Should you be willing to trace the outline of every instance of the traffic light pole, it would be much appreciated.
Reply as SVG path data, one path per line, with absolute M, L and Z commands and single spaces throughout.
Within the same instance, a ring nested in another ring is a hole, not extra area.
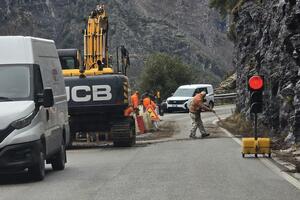
M 257 128 L 257 120 L 258 122 L 257 115 L 258 113 L 262 113 L 263 111 L 263 94 L 264 84 L 264 80 L 263 76 L 258 75 L 254 75 L 254 76 L 248 78 L 248 88 L 250 92 L 250 113 L 254 113 L 255 118 L 254 125 L 254 136 L 256 141 L 258 137 Z
M 248 89 L 250 93 L 250 97 L 249 101 L 250 105 L 250 114 L 251 120 L 253 119 L 253 115 L 251 114 L 254 114 L 254 137 L 246 138 L 242 138 L 243 146 L 242 155 L 244 158 L 245 154 L 255 154 L 255 158 L 259 154 L 268 154 L 270 158 L 271 156 L 271 142 L 270 138 L 258 138 L 258 113 L 263 113 L 263 99 L 264 81 L 264 77 L 259 75 L 254 75 L 250 77 L 248 77 Z
M 256 141 L 258 137 L 257 134 L 257 113 L 255 113 L 255 117 L 254 126 L 254 135 Z

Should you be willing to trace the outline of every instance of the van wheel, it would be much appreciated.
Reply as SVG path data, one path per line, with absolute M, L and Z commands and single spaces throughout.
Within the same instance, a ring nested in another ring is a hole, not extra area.
M 212 109 L 213 109 L 214 105 L 214 103 L 213 102 L 209 102 L 209 108 Z
M 65 146 L 66 145 L 62 144 L 58 153 L 57 152 L 51 160 L 51 163 L 53 170 L 63 170 L 65 169 L 66 157 L 66 153 Z
M 74 141 L 73 134 L 70 135 L 70 140 L 67 146 L 66 145 L 66 149 L 72 149 L 74 147 L 73 142 Z M 74 135 L 75 135 L 75 134 L 74 133 Z
M 45 156 L 43 152 L 40 152 L 40 154 L 39 158 L 38 163 L 33 166 L 29 168 L 28 169 L 29 174 L 34 180 L 39 181 L 43 180 L 45 177 Z
M 269 159 L 270 158 L 272 157 L 270 152 L 268 155 Z
M 165 110 L 161 107 L 163 106 L 159 106 L 159 114 L 160 116 L 164 116 Z

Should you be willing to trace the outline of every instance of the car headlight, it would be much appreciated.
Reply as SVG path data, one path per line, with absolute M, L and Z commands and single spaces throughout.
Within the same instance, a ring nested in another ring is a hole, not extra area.
M 11 123 L 11 126 L 16 129 L 21 129 L 31 124 L 32 121 L 34 117 L 34 113 L 33 113 L 29 114 L 29 115 L 25 117 L 15 121 Z

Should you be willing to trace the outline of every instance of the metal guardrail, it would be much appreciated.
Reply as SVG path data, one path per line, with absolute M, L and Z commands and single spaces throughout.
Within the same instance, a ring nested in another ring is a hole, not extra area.
M 226 94 L 216 94 L 215 93 L 214 98 L 217 100 L 221 99 L 219 100 L 226 99 L 232 99 L 237 97 L 237 93 L 228 93 Z
M 215 100 L 220 100 L 231 99 L 235 99 L 237 97 L 237 93 L 227 93 L 225 94 L 215 94 L 214 97 Z M 166 104 L 166 100 L 164 100 L 163 99 L 162 104 Z

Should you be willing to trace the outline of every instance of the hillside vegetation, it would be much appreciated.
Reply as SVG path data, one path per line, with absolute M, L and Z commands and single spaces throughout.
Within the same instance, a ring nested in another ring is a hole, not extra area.
M 232 69 L 232 56 L 233 44 L 226 38 L 226 24 L 215 10 L 209 9 L 208 0 L 121 0 L 58 0 L 2 0 L 0 6 L 0 35 L 29 35 L 46 38 L 54 39 L 58 48 L 83 48 L 83 41 L 82 30 L 85 26 L 85 21 L 90 13 L 98 3 L 104 3 L 107 7 L 109 15 L 110 28 L 109 33 L 109 52 L 115 57 L 117 46 L 125 45 L 130 52 L 132 65 L 129 71 L 130 78 L 137 77 L 141 72 L 143 68 L 144 62 L 149 55 L 156 52 L 166 53 L 172 56 L 178 57 L 185 63 L 205 72 L 210 73 L 217 78 L 218 82 L 228 70 Z

